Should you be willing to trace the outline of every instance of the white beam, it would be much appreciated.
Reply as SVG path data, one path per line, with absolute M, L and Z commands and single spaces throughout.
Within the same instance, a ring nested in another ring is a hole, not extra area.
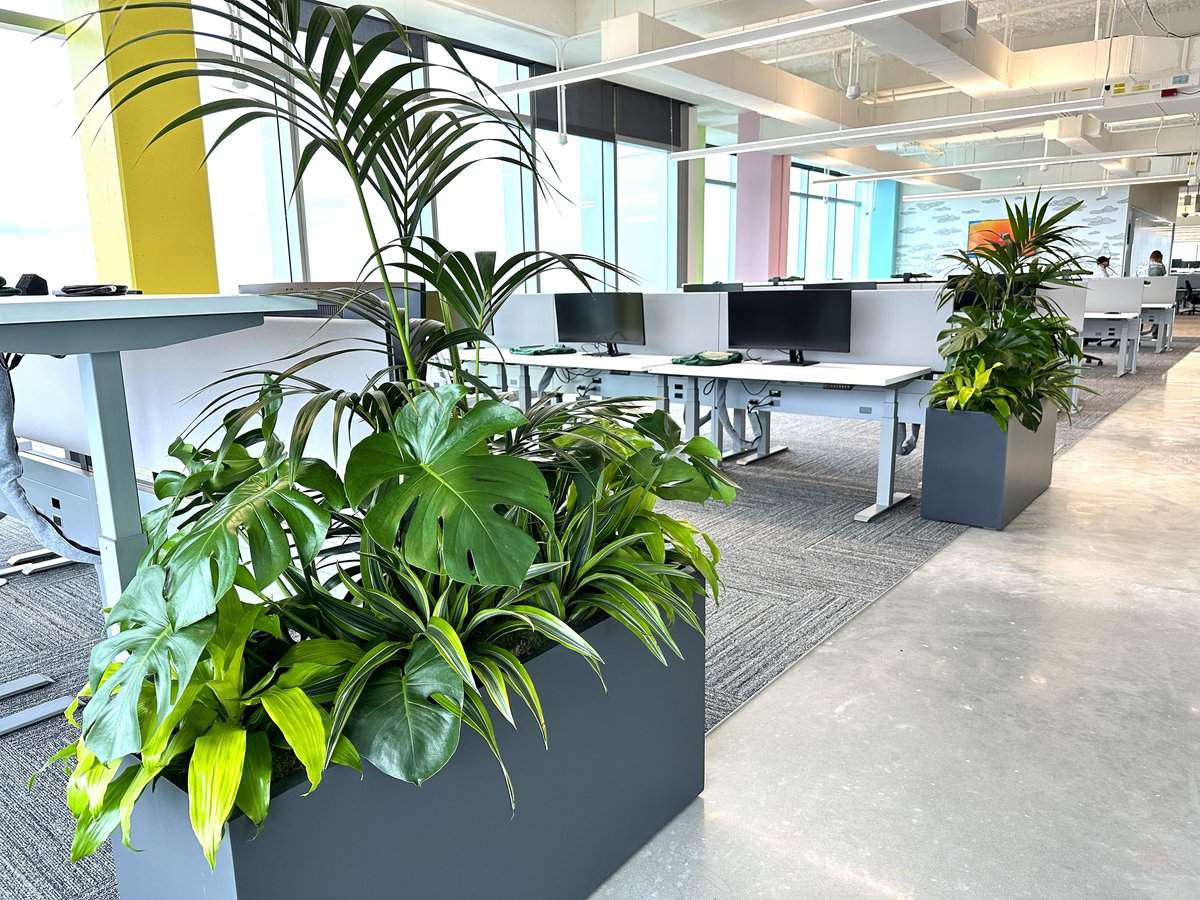
M 494 90 L 502 96 L 524 93 L 608 77 L 711 55 L 844 28 L 857 23 L 894 17 L 906 13 L 948 5 L 956 0 L 875 0 L 853 8 L 812 15 L 670 47 L 649 51 L 626 58 L 603 61 L 499 86 Z
M 906 122 L 900 122 L 805 135 L 791 136 L 722 147 L 671 153 L 671 159 L 678 162 L 721 153 L 755 152 L 760 151 L 782 153 L 790 152 L 801 148 L 850 146 L 876 143 L 880 138 L 911 134 L 950 133 L 959 128 L 986 128 L 993 123 L 1081 112 L 1100 108 L 1104 102 L 1099 98 L 1004 109 Z

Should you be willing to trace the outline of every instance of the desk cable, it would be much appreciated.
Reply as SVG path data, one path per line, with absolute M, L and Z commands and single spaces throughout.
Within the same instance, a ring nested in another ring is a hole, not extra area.
M 99 561 L 99 551 L 77 543 L 64 535 L 60 527 L 31 503 L 20 481 L 25 474 L 14 429 L 15 395 L 10 373 L 22 360 L 21 354 L 2 354 L 0 358 L 0 489 L 20 520 L 28 527 L 47 550 L 71 561 L 96 565 Z

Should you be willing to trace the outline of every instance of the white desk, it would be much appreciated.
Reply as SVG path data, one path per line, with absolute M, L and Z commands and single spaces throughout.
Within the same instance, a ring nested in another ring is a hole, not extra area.
M 1080 333 L 1080 339 L 1110 340 L 1115 339 L 1119 341 L 1117 371 L 1114 377 L 1121 377 L 1128 371 L 1137 373 L 1137 352 L 1140 338 L 1141 312 L 1119 312 L 1097 313 L 1087 312 L 1084 319 L 1084 326 Z
M 1166 350 L 1173 349 L 1173 329 L 1176 313 L 1175 303 L 1147 303 L 1142 305 L 1140 323 L 1144 326 L 1156 326 L 1157 330 L 1155 341 L 1155 352 L 1160 353 Z
M 646 395 L 661 398 L 660 407 L 667 409 L 665 378 L 650 371 L 670 363 L 670 357 L 659 355 L 631 354 L 620 356 L 595 356 L 582 353 L 529 355 L 489 347 L 478 350 L 479 361 L 484 364 L 518 368 L 521 409 L 528 409 L 534 401 L 530 369 L 559 369 L 568 374 L 568 380 L 575 382 L 580 392 L 605 397 Z M 476 357 L 476 350 L 465 349 L 460 351 L 463 367 L 471 367 Z
M 92 298 L 18 297 L 0 300 L 0 351 L 26 354 L 77 355 L 94 472 L 100 530 L 100 584 L 106 606 L 114 603 L 133 575 L 147 543 L 142 529 L 120 351 L 154 348 L 262 325 L 265 313 L 313 309 L 314 301 L 293 297 L 253 296 L 133 296 Z M 59 698 L 0 722 L 20 727 L 60 713 L 69 698 Z M 15 682 L 0 686 L 1 694 Z M 17 403 L 38 399 L 18 397 Z
M 787 449 L 770 447 L 769 412 L 774 411 L 841 418 L 876 419 L 881 425 L 875 503 L 855 515 L 855 521 L 867 522 L 910 496 L 894 490 L 899 390 L 930 373 L 930 367 L 858 364 L 825 363 L 809 366 L 772 365 L 742 363 L 713 367 L 669 365 L 654 369 L 654 373 L 684 380 L 686 420 L 698 424 L 700 400 L 709 383 L 724 385 L 727 402 L 736 408 L 766 414 L 756 453 L 742 465 Z M 713 427 L 719 441 L 720 425 Z

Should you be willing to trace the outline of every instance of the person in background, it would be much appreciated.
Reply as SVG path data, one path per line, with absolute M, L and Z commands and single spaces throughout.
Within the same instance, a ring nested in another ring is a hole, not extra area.
M 1162 253 L 1157 250 L 1153 250 L 1149 257 L 1149 262 L 1147 270 L 1147 276 L 1166 276 L 1167 272 Z
M 1102 255 L 1096 258 L 1097 268 L 1093 274 L 1104 277 L 1113 277 L 1113 272 L 1110 266 L 1110 257 Z

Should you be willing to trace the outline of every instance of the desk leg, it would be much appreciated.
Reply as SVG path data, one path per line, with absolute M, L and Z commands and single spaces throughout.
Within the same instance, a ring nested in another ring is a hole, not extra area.
M 1128 323 L 1123 324 L 1120 332 L 1118 352 L 1117 371 L 1113 377 L 1121 378 L 1125 373 L 1126 369 L 1126 362 L 1128 358 L 1129 328 Z
M 102 595 L 106 606 L 115 603 L 124 587 L 132 578 L 147 543 L 141 527 L 141 517 L 120 356 L 118 351 L 79 356 L 85 420 L 91 444 L 100 528 L 99 548 L 101 556 L 100 576 Z
M 1162 353 L 1166 347 L 1166 333 L 1167 327 L 1165 322 L 1158 322 L 1156 329 L 1156 353 Z
M 530 366 L 520 366 L 519 387 L 520 402 L 522 411 L 528 411 L 533 404 L 532 391 L 532 381 L 530 373 Z
M 1129 362 L 1127 368 L 1131 374 L 1137 374 L 1137 359 L 1140 341 L 1140 321 L 1129 324 L 1132 332 L 1133 330 L 1132 339 L 1129 343 Z
M 668 378 L 664 375 L 658 375 L 658 400 L 656 404 L 656 408 L 670 415 L 670 401 L 668 395 Z
M 894 492 L 894 487 L 897 433 L 898 429 L 898 407 L 897 392 L 893 390 L 886 394 L 880 419 L 880 442 L 875 503 L 855 515 L 855 522 L 868 522 L 895 505 L 909 498 L 910 494 Z
M 738 459 L 737 464 L 742 466 L 749 465 L 772 456 L 788 451 L 788 446 L 782 445 L 772 448 L 771 443 L 771 412 L 763 407 L 757 411 L 761 430 L 761 435 L 757 446 L 752 454 Z
M 699 436 L 700 430 L 700 396 L 699 379 L 690 375 L 686 380 L 685 385 L 684 416 L 685 434 L 688 439 Z

